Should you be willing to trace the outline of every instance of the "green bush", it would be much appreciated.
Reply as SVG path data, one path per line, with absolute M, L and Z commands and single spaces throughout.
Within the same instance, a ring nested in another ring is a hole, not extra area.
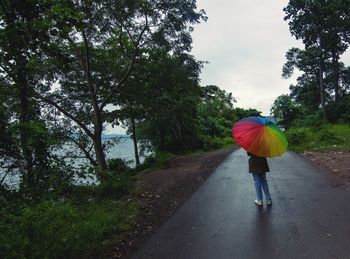
M 328 129 L 324 129 L 319 132 L 318 139 L 321 143 L 328 144 L 332 145 L 341 144 L 342 140 L 340 136 L 334 134 L 330 131 Z
M 174 155 L 170 153 L 164 152 L 159 152 L 157 153 L 147 157 L 142 164 L 137 166 L 135 171 L 139 171 L 151 168 L 160 168 L 165 167 L 172 158 L 174 158 Z
M 16 214 L 4 214 L 0 219 L 0 258 L 80 258 L 90 256 L 95 251 L 101 251 L 103 241 L 119 234 L 126 230 L 129 225 L 133 223 L 137 212 L 136 205 L 133 203 L 123 201 L 108 201 L 78 205 L 70 202 L 61 202 L 48 200 L 42 202 L 37 205 L 28 205 Z
M 323 124 L 312 127 L 294 127 L 289 129 L 286 133 L 287 138 L 289 143 L 289 149 L 297 151 L 312 150 L 339 149 L 350 150 L 350 126 L 343 124 Z
M 119 198 L 123 196 L 124 195 L 128 194 L 129 191 L 133 182 L 133 176 L 131 172 L 115 172 L 109 171 L 107 173 L 105 181 L 103 181 L 100 185 L 96 186 L 95 185 L 95 190 L 98 197 L 103 198 L 108 197 Z
M 112 171 L 119 172 L 125 172 L 129 170 L 130 170 L 130 168 L 127 164 L 127 162 L 123 159 L 119 158 L 116 158 L 108 160 L 108 169 Z
M 231 146 L 235 144 L 236 144 L 236 143 L 233 137 L 225 137 L 223 140 L 225 146 Z
M 201 140 L 200 147 L 205 150 L 207 151 L 217 149 L 222 147 L 225 145 L 225 141 L 222 139 L 217 137 L 203 136 L 202 135 Z
M 307 142 L 311 140 L 310 131 L 308 128 L 290 128 L 286 133 L 287 138 L 290 145 L 300 145 Z
M 319 111 L 314 114 L 309 115 L 295 119 L 292 123 L 291 126 L 292 128 L 301 127 L 312 127 L 316 128 L 321 127 L 324 123 L 324 119 L 323 121 L 322 115 L 320 111 Z
M 145 158 L 144 162 L 136 167 L 136 171 L 140 171 L 145 169 L 147 168 L 151 168 L 155 163 L 156 165 L 157 159 L 156 161 L 156 156 L 152 155 L 153 156 L 149 156 Z
M 350 95 L 347 95 L 342 98 L 336 102 L 334 101 L 329 103 L 327 107 L 327 117 L 330 121 L 334 123 L 336 122 L 341 123 L 345 123 L 349 124 L 350 122 Z

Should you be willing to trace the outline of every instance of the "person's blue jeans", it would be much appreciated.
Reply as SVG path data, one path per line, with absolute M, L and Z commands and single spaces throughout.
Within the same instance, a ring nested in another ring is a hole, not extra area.
M 271 200 L 271 196 L 270 196 L 268 184 L 266 178 L 266 173 L 262 173 L 264 174 L 253 174 L 254 183 L 255 183 L 256 196 L 258 200 L 262 200 L 262 189 L 265 195 L 266 199 L 267 200 Z

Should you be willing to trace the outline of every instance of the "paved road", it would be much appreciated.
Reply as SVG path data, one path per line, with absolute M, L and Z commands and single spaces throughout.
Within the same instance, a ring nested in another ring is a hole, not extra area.
M 234 152 L 224 161 L 201 187 L 160 229 L 145 245 L 138 250 L 134 258 L 191 259 L 222 258 L 270 258 L 350 258 L 350 191 L 343 188 L 336 187 L 325 172 L 320 171 L 295 154 L 290 152 L 281 157 L 268 160 L 272 172 L 268 174 L 270 189 L 274 203 L 272 209 L 265 206 L 261 209 L 255 206 L 253 202 L 255 195 L 252 176 L 248 174 L 246 153 L 241 149 Z

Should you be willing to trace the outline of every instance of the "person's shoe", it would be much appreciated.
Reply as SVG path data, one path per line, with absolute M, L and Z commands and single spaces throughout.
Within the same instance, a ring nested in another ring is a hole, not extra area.
M 259 206 L 263 206 L 263 201 L 262 200 L 256 199 L 254 202 L 255 204 Z
M 267 206 L 272 206 L 272 200 L 270 199 L 271 200 L 267 200 Z

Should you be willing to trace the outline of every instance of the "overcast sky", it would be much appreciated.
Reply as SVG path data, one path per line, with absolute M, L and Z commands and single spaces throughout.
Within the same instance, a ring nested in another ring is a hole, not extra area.
M 271 0 L 230 0 L 197 0 L 198 8 L 206 10 L 208 21 L 195 27 L 193 35 L 193 54 L 197 59 L 208 61 L 201 74 L 201 85 L 214 84 L 227 91 L 232 93 L 237 100 L 236 107 L 253 108 L 262 111 L 264 115 L 268 115 L 274 99 L 278 96 L 289 92 L 289 86 L 295 79 L 286 80 L 281 77 L 281 73 L 287 50 L 293 47 L 302 47 L 302 44 L 294 39 L 289 32 L 288 25 L 283 19 L 284 15 L 283 8 L 289 1 Z
M 283 20 L 284 16 L 283 8 L 288 4 L 288 0 L 197 0 L 198 9 L 204 9 L 208 17 L 208 21 L 195 26 L 193 34 L 193 49 L 192 54 L 199 60 L 208 61 L 201 73 L 201 86 L 213 84 L 233 94 L 237 101 L 235 107 L 254 108 L 263 112 L 263 115 L 269 115 L 271 106 L 278 95 L 289 93 L 289 85 L 295 82 L 297 75 L 288 80 L 281 78 L 282 68 L 285 60 L 285 53 L 292 47 L 303 47 L 302 43 L 291 36 L 287 22 Z M 347 66 L 350 62 L 350 56 L 349 52 L 342 58 Z M 111 132 L 124 132 L 120 127 L 115 127 Z
M 232 93 L 237 100 L 236 107 L 249 108 L 254 108 L 263 112 L 263 115 L 268 115 L 274 100 L 278 95 L 289 93 L 289 85 L 295 82 L 297 75 L 288 80 L 281 78 L 282 68 L 285 60 L 285 53 L 292 47 L 303 47 L 302 43 L 291 36 L 287 22 L 283 20 L 284 16 L 283 8 L 287 5 L 289 1 L 273 0 L 197 0 L 198 8 L 206 10 L 208 21 L 196 26 L 193 35 L 193 54 L 197 59 L 210 62 L 204 66 L 201 76 L 201 85 L 214 84 L 227 91 Z M 348 53 L 343 61 L 348 65 L 350 60 Z

